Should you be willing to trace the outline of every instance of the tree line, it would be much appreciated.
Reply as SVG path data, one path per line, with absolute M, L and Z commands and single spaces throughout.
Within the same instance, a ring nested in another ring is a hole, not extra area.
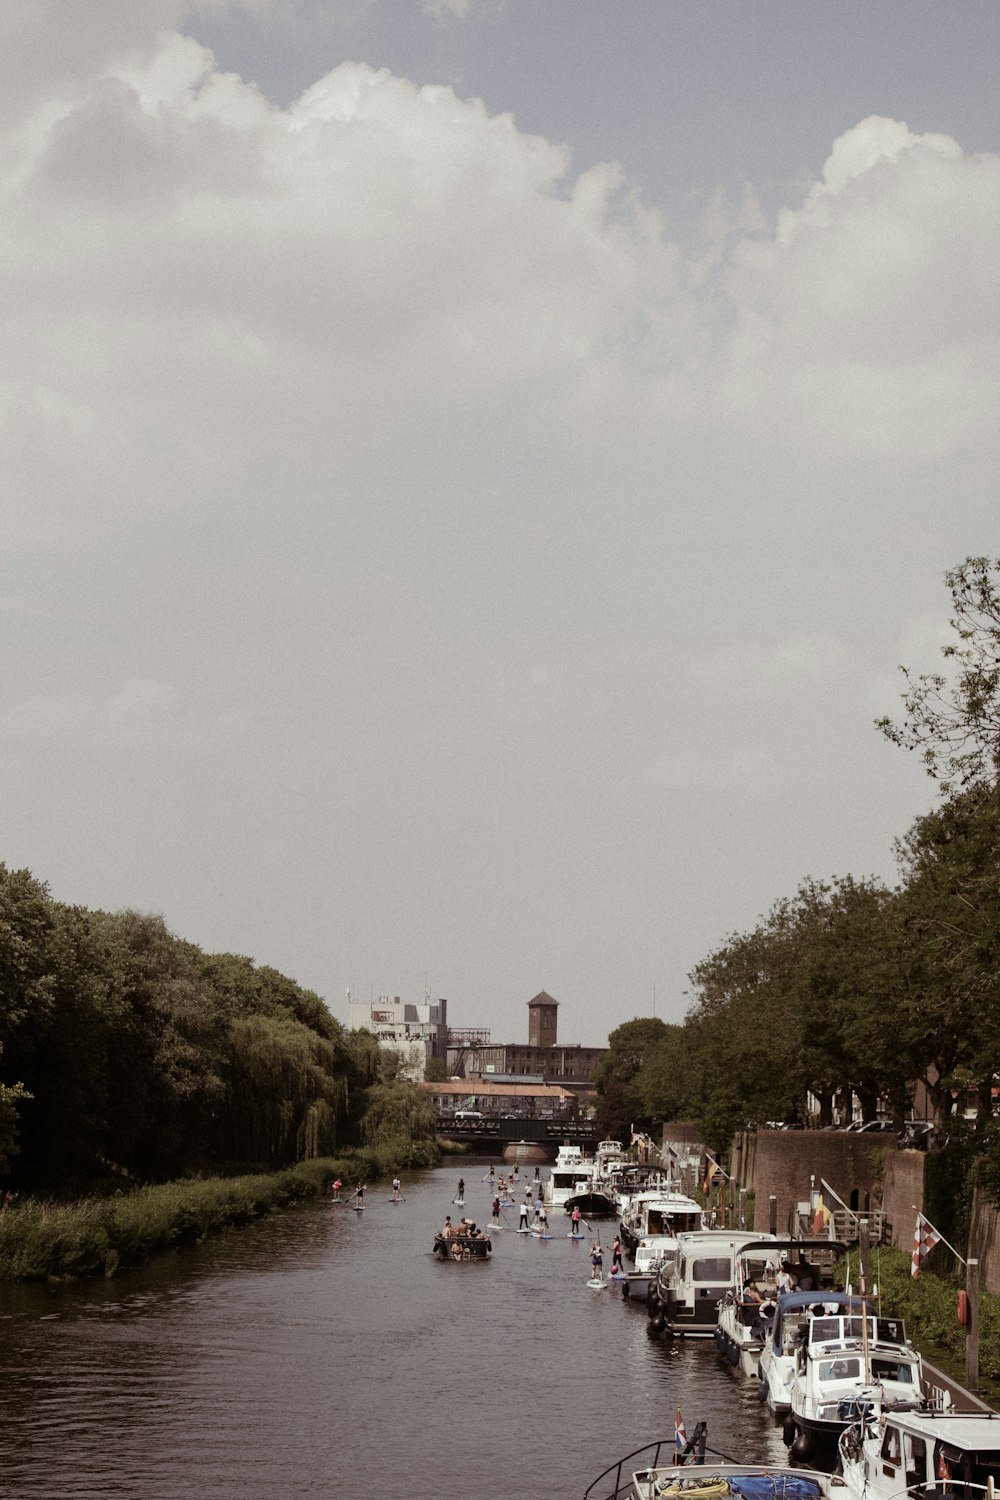
M 722 1152 L 743 1125 L 779 1120 L 804 1123 L 807 1097 L 816 1102 L 813 1123 L 830 1124 L 836 1102 L 856 1095 L 868 1120 L 881 1099 L 901 1128 L 918 1081 L 924 1085 L 937 1123 L 958 1133 L 970 1128 L 978 1154 L 1000 1158 L 993 1094 L 1000 1065 L 1000 561 L 972 557 L 945 575 L 953 604 L 944 672 L 906 677 L 903 721 L 881 720 L 876 727 L 892 742 L 920 756 L 941 796 L 896 843 L 898 881 L 891 886 L 870 878 L 803 879 L 794 895 L 778 900 L 751 930 L 731 933 L 691 971 L 692 1001 L 682 1025 L 641 1017 L 616 1029 L 596 1078 L 604 1126 L 611 1131 L 678 1118 L 696 1120 L 707 1144 Z M 971 1091 L 978 1100 L 978 1115 L 968 1128 L 957 1114 Z
M 69 1196 L 112 1184 L 160 1182 L 193 1174 L 269 1170 L 381 1139 L 428 1140 L 434 1136 L 434 1109 L 421 1089 L 395 1080 L 370 1032 L 346 1032 L 318 996 L 274 969 L 235 954 L 209 954 L 169 932 L 162 918 L 130 911 L 108 913 L 58 903 L 29 871 L 0 868 L 0 1188 Z

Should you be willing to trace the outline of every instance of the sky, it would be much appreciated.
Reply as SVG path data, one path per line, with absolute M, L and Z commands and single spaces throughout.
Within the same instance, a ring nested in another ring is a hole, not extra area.
M 872 727 L 900 709 L 901 665 L 933 672 L 949 635 L 945 569 L 997 547 L 1000 341 L 1000 9 L 993 0 L 837 0 L 205 0 L 8 0 L 0 10 L 0 862 L 33 871 L 59 902 L 161 913 L 170 930 L 212 952 L 242 952 L 317 991 L 346 1023 L 346 996 L 447 997 L 451 1025 L 489 1027 L 496 1041 L 527 1040 L 527 1002 L 543 988 L 559 1002 L 559 1042 L 595 1045 L 631 1017 L 684 1018 L 693 966 L 812 876 L 896 877 L 893 843 L 936 799 L 922 768 Z

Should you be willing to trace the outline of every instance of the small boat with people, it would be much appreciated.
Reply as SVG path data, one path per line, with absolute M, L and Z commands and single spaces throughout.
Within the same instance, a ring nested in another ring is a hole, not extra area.
M 1000 1414 L 993 1411 L 964 1411 L 924 1409 L 882 1410 L 880 1414 L 871 1409 L 842 1432 L 838 1444 L 839 1467 L 849 1500 L 895 1500 L 904 1494 L 923 1497 L 963 1496 L 965 1500 L 985 1500 L 1000 1484 Z
M 675 1434 L 649 1443 L 618 1460 L 587 1487 L 582 1500 L 661 1500 L 661 1496 L 677 1500 L 834 1500 L 835 1488 L 843 1482 L 826 1473 L 785 1466 L 747 1462 L 708 1448 L 706 1423 L 699 1422 L 688 1441 L 680 1411 L 676 1413 Z M 843 1496 L 843 1490 L 836 1488 L 836 1496 Z
M 478 1230 L 474 1224 L 463 1229 L 459 1228 L 450 1232 L 442 1231 L 435 1236 L 431 1252 L 439 1259 L 452 1262 L 489 1261 L 493 1247 L 489 1235 L 483 1230 Z
M 754 1240 L 744 1245 L 735 1256 L 735 1285 L 723 1299 L 719 1307 L 715 1340 L 721 1354 L 749 1378 L 760 1379 L 760 1362 L 764 1348 L 772 1333 L 780 1285 L 795 1285 L 809 1291 L 815 1303 L 817 1290 L 834 1290 L 834 1278 L 837 1261 L 848 1253 L 846 1245 L 826 1238 L 803 1240 Z

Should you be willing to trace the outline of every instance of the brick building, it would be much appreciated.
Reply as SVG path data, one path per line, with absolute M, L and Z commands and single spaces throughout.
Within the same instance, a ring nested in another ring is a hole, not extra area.
M 543 990 L 528 1002 L 529 1018 L 527 1043 L 493 1044 L 488 1033 L 449 1035 L 447 1070 L 452 1077 L 487 1080 L 496 1075 L 511 1077 L 535 1076 L 578 1093 L 590 1085 L 594 1069 L 607 1053 L 607 1048 L 584 1047 L 579 1044 L 557 1044 L 557 1020 L 558 1002 Z

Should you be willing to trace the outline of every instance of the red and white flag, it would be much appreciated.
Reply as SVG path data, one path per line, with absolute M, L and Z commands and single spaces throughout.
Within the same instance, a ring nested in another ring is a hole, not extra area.
M 677 1452 L 680 1454 L 687 1443 L 687 1436 L 682 1416 L 681 1410 L 677 1408 L 675 1423 L 675 1443 Z
M 915 1279 L 919 1277 L 921 1261 L 935 1245 L 939 1243 L 941 1237 L 922 1212 L 918 1212 L 914 1236 L 911 1263 L 911 1277 Z

